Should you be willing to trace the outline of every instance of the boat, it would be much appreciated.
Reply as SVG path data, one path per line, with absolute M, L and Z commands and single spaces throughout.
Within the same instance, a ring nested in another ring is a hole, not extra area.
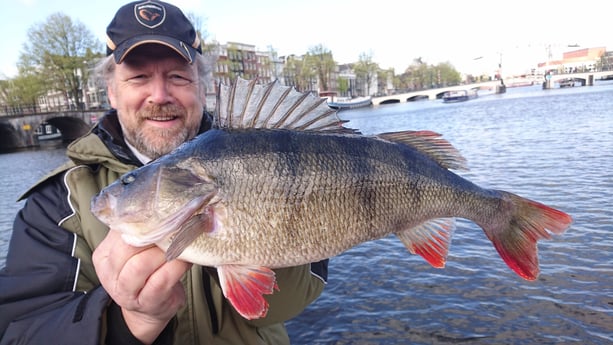
M 572 78 L 565 78 L 567 79 L 562 79 L 558 81 L 560 88 L 573 87 L 575 86 L 575 80 Z
M 372 105 L 372 101 L 371 97 L 359 97 L 351 99 L 344 100 L 340 100 L 332 102 L 328 101 L 328 106 L 334 109 L 340 110 L 347 109 L 352 109 L 371 106 Z
M 442 98 L 444 103 L 451 103 L 467 101 L 478 97 L 477 91 L 472 89 L 467 90 L 459 90 L 449 91 L 445 92 Z
M 35 135 L 36 135 L 39 141 L 52 140 L 63 138 L 61 133 L 57 128 L 50 124 L 46 122 L 44 122 L 40 125 L 39 125 L 35 131 Z

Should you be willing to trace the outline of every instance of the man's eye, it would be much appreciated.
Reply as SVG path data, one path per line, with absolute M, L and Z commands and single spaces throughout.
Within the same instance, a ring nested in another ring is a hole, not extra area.
M 186 85 L 192 82 L 192 80 L 184 76 L 180 75 L 176 74 L 178 75 L 172 75 L 168 78 L 175 84 L 180 85 Z

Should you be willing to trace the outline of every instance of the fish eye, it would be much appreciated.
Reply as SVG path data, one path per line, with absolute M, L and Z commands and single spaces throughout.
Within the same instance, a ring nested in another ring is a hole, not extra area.
M 127 185 L 133 183 L 136 179 L 136 177 L 134 173 L 129 173 L 121 177 L 121 182 L 123 185 Z

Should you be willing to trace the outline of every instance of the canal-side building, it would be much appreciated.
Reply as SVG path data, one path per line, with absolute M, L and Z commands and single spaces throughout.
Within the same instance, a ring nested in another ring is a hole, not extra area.
M 538 63 L 538 71 L 544 75 L 551 73 L 560 74 L 608 70 L 613 69 L 613 56 L 612 52 L 607 52 L 605 47 L 596 47 L 592 48 L 587 48 L 579 49 L 563 53 L 561 59 Z

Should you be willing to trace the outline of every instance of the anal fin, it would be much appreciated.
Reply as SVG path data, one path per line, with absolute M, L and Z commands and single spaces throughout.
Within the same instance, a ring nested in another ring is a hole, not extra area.
M 274 271 L 266 267 L 239 265 L 225 265 L 217 267 L 221 286 L 224 295 L 230 302 L 237 312 L 245 318 L 250 320 L 265 317 L 268 310 L 268 303 L 263 296 L 263 294 L 272 294 L 274 289 L 278 289 L 276 282 Z
M 434 267 L 439 268 L 444 268 L 448 253 L 452 235 L 455 229 L 455 218 L 441 218 L 427 221 L 413 228 L 402 231 L 396 234 L 400 239 L 408 250 L 413 254 L 418 254 Z

